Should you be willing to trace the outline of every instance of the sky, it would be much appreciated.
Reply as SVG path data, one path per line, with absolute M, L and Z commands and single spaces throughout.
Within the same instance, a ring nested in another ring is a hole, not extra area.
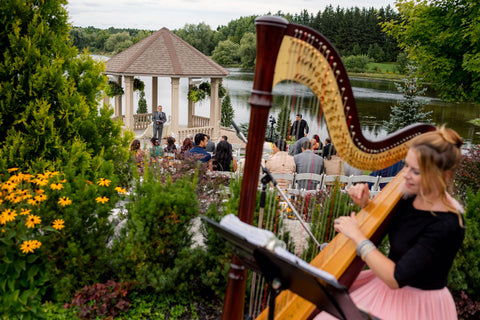
M 228 0 L 96 0 L 69 0 L 67 7 L 69 14 L 69 21 L 72 26 L 86 27 L 91 26 L 102 29 L 111 27 L 156 30 L 166 27 L 171 30 L 183 28 L 187 23 L 196 25 L 203 22 L 210 26 L 213 31 L 219 26 L 226 25 L 231 21 L 245 16 L 258 15 L 269 13 L 275 13 L 279 11 L 292 14 L 299 13 L 305 9 L 311 13 L 315 14 L 329 5 L 335 7 L 349 8 L 353 7 L 380 8 L 390 5 L 393 9 L 395 0 L 371 0 L 365 1 L 349 0 Z

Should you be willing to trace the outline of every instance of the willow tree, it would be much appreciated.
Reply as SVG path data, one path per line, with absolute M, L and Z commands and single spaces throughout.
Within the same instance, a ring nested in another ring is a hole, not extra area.
M 36 1 L 32 0 L 7 0 L 2 2 L 0 9 L 0 151 L 3 166 L 26 168 L 31 167 L 41 170 L 69 157 L 71 146 L 76 142 L 85 144 L 87 152 L 91 155 L 97 155 L 107 148 L 115 146 L 120 140 L 120 128 L 110 118 L 107 109 L 98 112 L 99 94 L 106 84 L 106 78 L 102 73 L 104 64 L 94 60 L 86 54 L 78 55 L 78 51 L 68 39 L 69 26 L 65 0 Z

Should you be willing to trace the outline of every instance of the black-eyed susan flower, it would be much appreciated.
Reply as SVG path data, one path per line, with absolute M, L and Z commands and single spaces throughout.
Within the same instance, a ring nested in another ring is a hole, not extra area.
M 126 194 L 126 189 L 121 187 L 116 187 L 115 190 L 116 191 L 119 193 L 124 194 Z
M 23 253 L 33 253 L 34 251 L 34 245 L 31 240 L 25 240 L 27 241 L 23 241 L 22 246 L 21 244 L 20 248 L 22 252 Z
M 54 190 L 59 190 L 63 189 L 63 184 L 59 183 L 52 183 L 50 186 L 51 189 Z
M 20 247 L 22 253 L 33 253 L 35 249 L 37 249 L 41 247 L 41 242 L 37 240 L 25 240 L 27 241 L 23 241 L 22 245 Z
M 5 224 L 7 222 L 13 221 L 17 215 L 15 211 L 10 209 L 5 209 L 2 213 L 0 217 L 0 222 L 1 224 Z
M 44 194 L 40 194 L 36 196 L 35 195 L 34 199 L 39 202 L 41 202 L 47 200 L 47 196 Z
M 37 200 L 33 198 L 29 199 L 27 201 L 28 204 L 34 206 L 39 204 L 40 202 Z
M 64 224 L 65 223 L 63 219 L 56 219 L 55 221 L 54 219 L 53 225 L 52 225 L 54 229 L 59 230 L 63 229 L 65 227 Z
M 14 167 L 12 168 L 10 168 L 6 170 L 10 173 L 16 171 L 18 171 L 18 168 Z
M 73 202 L 67 197 L 62 197 L 60 198 L 59 199 L 58 204 L 59 204 L 63 207 L 64 207 L 71 204 Z
M 111 180 L 103 178 L 99 178 L 101 179 L 96 183 L 100 186 L 104 186 L 108 187 L 110 185 L 111 181 Z
M 34 228 L 36 224 L 42 223 L 41 222 L 41 218 L 39 216 L 35 215 L 29 215 L 26 220 L 25 225 L 29 228 Z
M 97 203 L 101 203 L 103 204 L 109 201 L 109 198 L 108 198 L 104 196 L 102 197 L 97 197 L 96 200 Z

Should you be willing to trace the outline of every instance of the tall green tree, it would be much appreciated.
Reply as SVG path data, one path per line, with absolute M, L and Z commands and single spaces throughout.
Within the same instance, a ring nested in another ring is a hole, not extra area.
M 121 138 L 116 126 L 110 118 L 99 116 L 98 105 L 101 91 L 105 87 L 106 79 L 102 72 L 105 65 L 84 54 L 79 55 L 77 50 L 68 39 L 69 31 L 68 16 L 64 6 L 66 2 L 62 0 L 55 0 L 39 3 L 34 0 L 5 0 L 0 7 L 0 156 L 3 166 L 26 168 L 31 167 L 42 170 L 69 157 L 70 148 L 75 142 L 84 144 L 87 151 L 94 155 L 100 155 L 105 148 L 117 146 Z M 112 129 L 109 134 L 104 135 L 99 131 L 102 127 Z
M 215 35 L 215 31 L 211 30 L 210 26 L 209 26 L 203 22 L 196 25 L 192 24 L 187 24 L 182 28 L 174 31 L 174 33 L 180 37 L 185 41 L 207 56 L 211 55 L 218 42 L 216 42 L 217 37 Z
M 480 2 L 476 0 L 449 0 L 415 1 L 399 0 L 396 4 L 402 19 L 400 22 L 390 21 L 383 24 L 384 30 L 397 39 L 400 45 L 419 68 L 418 71 L 427 82 L 431 82 L 434 89 L 438 90 L 442 99 L 457 101 L 473 101 L 480 102 L 480 31 Z
M 240 63 L 239 50 L 240 45 L 235 43 L 230 40 L 226 40 L 220 42 L 213 52 L 212 59 L 216 62 L 222 65 L 234 65 Z
M 249 33 L 245 33 L 240 42 L 239 53 L 243 69 L 244 68 L 254 68 L 255 64 L 256 54 L 256 37 L 254 33 L 247 32 Z

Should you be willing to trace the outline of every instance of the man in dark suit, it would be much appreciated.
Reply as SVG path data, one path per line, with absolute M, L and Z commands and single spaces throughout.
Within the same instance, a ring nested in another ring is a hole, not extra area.
M 167 119 L 165 114 L 162 110 L 162 106 L 160 104 L 158 107 L 158 111 L 155 111 L 152 116 L 153 126 L 153 137 L 156 138 L 161 141 L 162 137 L 163 126 Z
M 300 113 L 296 115 L 296 119 L 292 125 L 290 132 L 290 136 L 294 137 L 297 141 L 303 137 L 307 136 L 309 129 L 307 122 L 303 119 L 302 118 L 302 113 L 301 115 Z

